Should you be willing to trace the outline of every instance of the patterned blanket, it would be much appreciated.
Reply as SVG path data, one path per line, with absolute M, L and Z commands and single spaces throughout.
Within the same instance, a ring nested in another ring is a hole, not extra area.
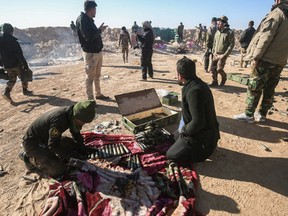
M 115 215 L 140 216 L 186 215 L 192 216 L 200 215 L 195 209 L 195 188 L 197 187 L 198 179 L 195 171 L 190 163 L 177 164 L 173 163 L 168 164 L 165 157 L 165 153 L 172 143 L 166 142 L 147 148 L 137 142 L 134 135 L 108 135 L 90 133 L 82 133 L 86 145 L 94 148 L 98 150 L 86 161 L 74 159 L 70 159 L 71 170 L 67 176 L 59 182 L 54 179 L 50 179 L 50 192 L 44 208 L 41 215 L 97 215 L 110 216 Z

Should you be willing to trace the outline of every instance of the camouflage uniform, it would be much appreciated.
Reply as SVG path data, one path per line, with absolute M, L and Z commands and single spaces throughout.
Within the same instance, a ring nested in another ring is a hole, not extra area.
M 261 116 L 266 116 L 268 111 L 272 106 L 274 97 L 275 89 L 279 81 L 281 72 L 282 72 L 284 65 L 278 65 L 266 62 L 260 60 L 255 68 L 253 66 L 252 72 L 250 76 L 248 85 L 246 102 L 247 106 L 245 112 L 247 116 L 253 116 L 254 113 L 260 99 L 263 90 L 263 96 L 259 112 Z
M 213 45 L 212 54 L 213 52 L 213 59 L 211 67 L 212 74 L 212 78 L 213 80 L 212 85 L 218 85 L 218 77 L 217 79 L 218 74 L 220 74 L 222 78 L 220 85 L 224 85 L 226 81 L 227 77 L 227 75 L 224 70 L 225 65 L 226 61 L 232 50 L 235 44 L 234 33 L 228 26 L 228 24 L 226 24 L 226 25 L 222 30 L 218 30 L 215 34 Z M 222 18 L 224 19 L 225 23 L 227 23 L 228 19 L 227 17 L 223 16 Z
M 11 92 L 11 91 L 15 85 L 17 80 L 17 77 L 21 78 L 20 77 L 21 69 L 18 67 L 13 67 L 15 68 L 7 69 L 6 69 L 8 77 L 8 80 L 6 84 L 6 90 L 10 92 Z M 22 81 L 21 80 L 23 90 L 28 89 L 28 82 Z
M 207 32 L 207 35 L 205 39 L 206 41 L 206 51 L 204 57 L 204 69 L 207 73 L 208 71 L 209 64 L 210 60 L 210 55 L 212 55 L 213 42 L 215 34 L 217 30 L 217 24 L 215 23 L 213 23 L 209 28 Z M 216 22 L 216 17 L 214 21 L 213 19 L 213 22 Z
M 29 68 L 28 64 L 23 55 L 23 52 L 16 38 L 12 35 L 14 30 L 14 29 L 11 24 L 4 23 L 3 26 L 4 30 L 3 31 L 3 35 L 0 35 L 0 55 L 2 64 L 7 72 L 8 77 L 8 81 L 7 81 L 5 90 L 2 96 L 7 100 L 11 102 L 12 102 L 10 95 L 11 90 L 12 90 L 16 83 L 18 76 L 20 79 L 20 73 L 24 74 L 25 73 L 29 70 Z M 22 79 L 22 86 L 23 94 L 27 95 L 32 94 L 32 92 L 28 90 L 28 83 L 27 81 Z
M 279 81 L 281 73 L 287 62 L 288 54 L 288 5 L 287 1 L 282 1 L 281 3 L 275 6 L 269 14 L 267 14 L 260 24 L 248 48 L 245 60 L 252 61 L 256 61 L 257 65 L 253 67 L 250 77 L 247 91 L 247 95 L 245 115 L 252 118 L 260 98 L 263 92 L 263 97 L 259 112 L 261 116 L 266 116 L 273 103 L 273 99 L 276 87 Z
M 121 46 L 122 50 L 124 64 L 126 60 L 127 63 L 128 61 L 128 57 L 129 47 L 129 43 L 131 47 L 131 42 L 129 33 L 125 30 L 126 31 L 122 30 L 121 34 L 120 32 L 119 41 L 119 46 Z

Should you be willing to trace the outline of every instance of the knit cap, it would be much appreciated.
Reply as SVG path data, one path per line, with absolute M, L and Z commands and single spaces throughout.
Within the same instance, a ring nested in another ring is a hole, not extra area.
M 73 114 L 74 118 L 76 118 L 85 123 L 91 123 L 95 116 L 95 110 L 96 102 L 93 100 L 88 100 L 86 101 L 82 101 L 75 104 L 73 108 Z

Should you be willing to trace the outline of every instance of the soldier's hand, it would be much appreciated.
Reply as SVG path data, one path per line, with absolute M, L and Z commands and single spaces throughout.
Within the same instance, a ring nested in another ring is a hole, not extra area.
M 104 23 L 99 27 L 101 32 L 103 32 L 108 26 L 109 25 L 104 25 Z

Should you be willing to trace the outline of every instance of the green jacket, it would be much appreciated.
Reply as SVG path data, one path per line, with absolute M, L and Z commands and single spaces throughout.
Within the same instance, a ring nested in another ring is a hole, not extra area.
M 225 27 L 222 31 L 218 30 L 215 34 L 214 39 L 212 53 L 214 54 L 223 55 L 223 53 L 225 57 L 228 57 L 235 45 L 234 31 L 229 28 L 230 27 Z
M 207 35 L 205 39 L 206 39 L 206 45 L 208 49 L 212 49 L 213 47 L 213 43 L 215 34 L 217 31 L 217 25 L 212 24 L 208 29 Z
M 262 21 L 259 26 L 247 50 L 247 54 L 244 60 L 257 60 L 255 61 L 262 60 L 274 64 L 280 65 L 284 65 L 287 63 L 288 53 L 288 19 L 280 8 L 276 8 L 266 15 L 266 16 Z
M 83 145 L 83 138 L 79 131 L 75 130 L 73 124 L 73 106 L 69 106 L 71 107 L 66 107 L 56 108 L 44 114 L 36 119 L 29 127 L 24 135 L 23 140 L 29 139 L 34 140 L 43 144 L 49 148 L 53 153 L 53 150 L 60 142 L 62 134 L 68 129 L 69 129 L 73 139 L 78 145 Z

